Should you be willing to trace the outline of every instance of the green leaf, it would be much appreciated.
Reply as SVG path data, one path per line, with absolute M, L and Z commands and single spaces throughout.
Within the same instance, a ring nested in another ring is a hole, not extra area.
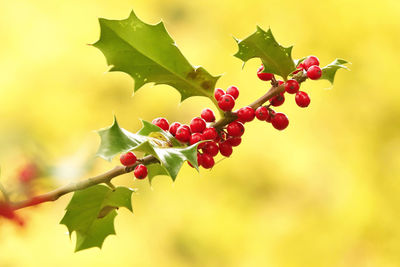
M 348 67 L 344 65 L 350 63 L 345 60 L 341 59 L 335 59 L 333 62 L 326 66 L 322 68 L 322 75 L 320 79 L 323 79 L 327 80 L 332 84 L 333 84 L 335 76 L 336 73 L 338 69 L 347 69 L 348 71 Z
M 168 133 L 160 128 L 146 121 L 142 121 L 143 125 L 142 129 L 136 133 L 132 133 L 122 128 L 120 128 L 115 118 L 113 124 L 109 127 L 98 131 L 101 138 L 101 143 L 97 155 L 107 160 L 110 160 L 117 155 L 129 151 L 137 151 L 142 152 L 148 155 L 152 155 L 160 161 L 160 166 L 163 170 L 158 167 L 154 170 L 155 175 L 161 175 L 168 174 L 174 181 L 182 165 L 185 161 L 189 161 L 198 170 L 197 159 L 197 144 L 188 147 L 184 146 L 180 143 Z M 152 168 L 149 171 L 150 178 L 154 176 L 151 172 Z
M 125 187 L 118 187 L 114 190 L 102 185 L 96 185 L 83 190 L 76 191 L 66 209 L 66 213 L 60 223 L 66 225 L 70 235 L 75 231 L 77 238 L 75 251 L 83 250 L 88 248 L 97 247 L 101 248 L 105 238 L 109 235 L 115 234 L 114 225 L 114 219 L 117 214 L 116 210 L 120 207 L 125 207 L 132 212 L 131 197 L 133 191 Z
M 273 73 L 280 76 L 285 80 L 289 74 L 295 70 L 295 63 L 291 56 L 292 46 L 286 48 L 280 45 L 275 39 L 270 29 L 266 33 L 264 30 L 257 26 L 256 32 L 245 39 L 241 41 L 237 40 L 239 51 L 234 56 L 240 59 L 245 63 L 250 59 L 255 58 L 260 58 L 264 66 L 264 72 L 269 73 Z
M 191 96 L 203 96 L 208 97 L 215 103 L 213 96 L 214 88 L 219 76 L 213 76 L 201 67 L 193 67 L 183 55 L 176 45 L 174 41 L 167 32 L 163 23 L 161 22 L 155 25 L 146 24 L 137 17 L 133 11 L 126 20 L 114 20 L 100 19 L 101 34 L 100 39 L 93 45 L 102 51 L 106 58 L 108 65 L 112 65 L 110 71 L 121 71 L 130 75 L 135 81 L 134 91 L 138 91 L 145 83 L 166 84 L 175 88 L 180 92 L 182 101 Z
M 169 175 L 167 171 L 159 164 L 151 164 L 147 166 L 148 172 L 148 178 L 150 183 L 151 183 L 154 177 L 159 176 L 165 175 L 167 176 Z

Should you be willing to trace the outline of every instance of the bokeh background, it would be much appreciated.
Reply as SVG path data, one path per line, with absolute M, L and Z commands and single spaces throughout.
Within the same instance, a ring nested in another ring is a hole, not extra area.
M 355 0 L 296 1 L 290 0 L 237 1 L 137 0 L 126 1 L 80 0 L 58 1 L 36 0 L 0 1 L 0 159 L 2 170 L 1 181 L 11 189 L 19 188 L 14 174 L 26 161 L 35 160 L 53 170 L 36 190 L 46 190 L 109 169 L 118 162 L 109 163 L 93 157 L 99 143 L 95 130 L 110 124 L 115 113 L 124 128 L 134 131 L 140 128 L 139 118 L 149 120 L 162 115 L 173 121 L 188 121 L 212 102 L 203 98 L 192 98 L 179 105 L 179 93 L 167 86 L 145 86 L 132 97 L 133 80 L 124 73 L 108 73 L 105 59 L 99 50 L 86 44 L 97 41 L 99 34 L 98 16 L 113 19 L 126 18 L 132 8 L 147 23 L 156 23 L 162 18 L 168 30 L 192 64 L 203 66 L 213 74 L 224 74 L 217 85 L 223 89 L 234 83 L 241 91 L 238 106 L 247 104 L 267 90 L 267 86 L 257 79 L 255 72 L 260 62 L 254 59 L 242 70 L 240 61 L 232 56 L 237 50 L 232 36 L 243 38 L 254 32 L 256 25 L 272 29 L 278 41 L 284 45 L 295 45 L 293 52 L 295 59 L 315 53 L 325 66 L 338 56 L 352 62 L 351 71 L 339 71 L 333 90 L 325 90 L 330 84 L 323 82 L 308 82 L 302 87 L 311 95 L 311 106 L 306 109 L 297 108 L 293 98 L 288 98 L 284 106 L 277 109 L 289 115 L 290 123 L 288 130 L 279 132 L 262 122 L 249 124 L 242 144 L 229 160 L 223 160 L 211 171 L 202 170 L 199 175 L 186 165 L 174 183 L 167 177 L 157 177 L 151 187 L 145 182 L 133 182 L 131 174 L 118 178 L 114 182 L 140 189 L 133 197 L 134 216 L 122 209 L 115 221 L 117 234 L 107 239 L 102 250 L 92 249 L 74 254 L 74 236 L 70 242 L 65 226 L 58 224 L 70 196 L 65 196 L 56 203 L 46 204 L 20 212 L 29 222 L 23 229 L 8 222 L 0 221 L 0 266 L 230 266 L 305 266 L 309 267 L 350 266 L 400 266 L 400 153 L 400 91 L 398 87 L 398 67 L 400 56 L 400 2 L 396 0 L 367 1 Z

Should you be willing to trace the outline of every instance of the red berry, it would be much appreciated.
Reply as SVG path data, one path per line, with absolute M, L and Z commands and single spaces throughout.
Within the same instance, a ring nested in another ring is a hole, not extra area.
M 298 92 L 299 88 L 300 87 L 298 82 L 296 80 L 292 79 L 291 79 L 287 81 L 286 80 L 285 89 L 285 90 L 287 93 L 294 94 Z
M 29 183 L 39 175 L 39 170 L 35 163 L 29 163 L 25 165 L 19 170 L 19 178 L 20 182 L 25 183 Z
M 203 140 L 202 138 L 202 134 L 200 133 L 193 133 L 190 138 L 189 144 L 192 145 L 197 143 Z
M 264 66 L 262 64 L 261 67 L 258 69 L 257 74 L 257 75 L 260 80 L 266 81 L 273 80 L 271 79 L 275 76 L 271 73 L 263 73 L 262 71 L 264 70 Z
M 307 74 L 308 78 L 310 78 L 312 80 L 318 80 L 322 75 L 322 71 L 320 67 L 315 65 L 313 66 L 312 66 L 307 70 Z
M 308 106 L 309 106 L 310 102 L 310 98 L 306 92 L 300 91 L 296 94 L 295 98 L 296 104 L 300 107 L 304 108 Z
M 239 95 L 239 91 L 237 87 L 233 86 L 231 86 L 227 89 L 226 94 L 228 94 L 234 97 L 234 99 L 237 99 Z
M 225 95 L 225 93 L 222 89 L 218 88 L 216 90 L 215 88 L 214 95 L 215 98 L 218 102 L 220 98 L 224 95 Z
M 174 137 L 176 134 L 177 129 L 182 125 L 178 122 L 175 122 L 171 124 L 169 128 L 169 131 Z
M 132 152 L 128 152 L 126 153 L 121 155 L 120 157 L 120 161 L 122 165 L 126 166 L 130 166 L 136 163 L 137 159 L 134 153 Z
M 208 143 L 207 141 L 202 149 L 203 153 L 207 154 L 213 157 L 217 155 L 219 151 L 219 148 L 216 142 L 212 141 L 209 141 Z
M 211 109 L 205 108 L 207 109 L 203 109 L 203 111 L 201 113 L 201 117 L 207 122 L 213 122 L 215 121 L 215 117 L 214 113 Z
M 188 142 L 190 141 L 191 133 L 189 127 L 186 125 L 182 125 L 177 129 L 176 133 L 175 138 L 181 142 Z
M 228 142 L 231 146 L 235 147 L 241 144 L 241 140 L 242 141 L 240 137 L 230 137 L 225 141 Z
M 196 118 L 193 118 L 190 124 L 190 128 L 192 133 L 199 133 L 203 132 L 206 127 L 206 123 L 204 119 L 198 117 L 194 117 Z
M 164 131 L 168 131 L 169 127 L 169 125 L 168 121 L 164 118 L 157 118 L 153 120 L 152 123 L 157 126 L 164 130 Z
M 217 138 L 218 137 L 218 133 L 216 129 L 212 127 L 208 128 L 206 128 L 203 132 L 203 140 L 213 140 Z
M 226 95 L 221 96 L 219 100 L 218 101 L 218 105 L 221 110 L 226 111 L 231 111 L 233 108 L 235 104 L 235 100 L 234 97 L 228 94 L 224 94 Z
M 307 70 L 312 66 L 319 66 L 319 61 L 317 57 L 313 56 L 309 56 L 309 57 L 305 59 L 302 63 L 303 68 L 306 70 Z
M 284 92 L 281 93 L 273 97 L 269 100 L 271 104 L 271 105 L 276 107 L 282 105 L 284 102 L 285 101 Z
M 264 120 L 269 123 L 270 123 L 272 118 L 276 113 L 274 110 L 270 109 L 268 113 L 268 115 L 266 119 Z
M 191 131 L 189 126 L 185 124 L 182 124 L 181 126 L 186 129 L 190 132 Z
M 224 157 L 229 157 L 232 153 L 233 152 L 232 145 L 228 144 L 230 143 L 226 141 L 224 142 L 219 143 L 219 148 L 221 155 L 226 156 Z
M 248 106 L 247 106 L 238 110 L 237 115 L 239 120 L 245 122 L 249 122 L 253 120 L 255 116 L 255 112 L 254 109 Z
M 286 115 L 282 113 L 277 113 L 272 117 L 271 122 L 274 128 L 278 130 L 282 130 L 286 128 L 288 126 L 289 122 L 289 121 Z
M 148 173 L 147 167 L 145 165 L 141 164 L 139 164 L 139 165 L 135 167 L 134 172 L 135 177 L 138 179 L 142 179 L 146 178 L 146 177 Z
M 278 80 L 278 85 L 280 85 L 284 84 L 284 81 L 280 80 Z
M 215 162 L 213 158 L 213 157 L 208 154 L 202 154 L 201 161 L 202 164 L 200 165 L 202 166 L 206 169 L 209 169 L 213 167 L 215 163 Z
M 235 121 L 230 123 L 229 123 L 227 127 L 227 131 L 230 136 L 239 137 L 243 135 L 244 131 L 244 127 L 242 123 Z
M 261 106 L 257 108 L 255 112 L 255 116 L 256 116 L 258 120 L 263 121 L 268 117 L 268 112 L 269 114 L 268 108 L 264 106 Z

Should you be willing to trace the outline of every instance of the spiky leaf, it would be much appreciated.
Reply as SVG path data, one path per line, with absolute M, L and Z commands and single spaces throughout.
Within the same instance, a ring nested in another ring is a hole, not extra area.
M 326 66 L 322 68 L 322 75 L 320 79 L 324 79 L 329 81 L 332 85 L 333 84 L 335 76 L 336 73 L 338 69 L 348 69 L 348 67 L 344 65 L 350 63 L 345 60 L 341 59 L 335 59 L 333 62 Z
M 114 190 L 102 185 L 96 185 L 83 190 L 76 191 L 66 209 L 66 213 L 60 223 L 66 225 L 70 234 L 71 235 L 75 230 L 77 239 L 75 251 L 83 250 L 88 248 L 97 247 L 101 248 L 105 238 L 109 235 L 115 234 L 114 223 L 114 219 L 117 214 L 116 210 L 120 207 L 124 207 L 131 211 L 132 211 L 131 200 L 132 190 L 125 187 L 118 187 Z
M 160 128 L 146 121 L 142 121 L 143 125 L 142 129 L 136 133 L 132 133 L 120 127 L 115 119 L 113 123 L 110 127 L 103 129 L 98 132 L 101 138 L 101 143 L 97 155 L 107 160 L 110 160 L 117 155 L 129 151 L 137 151 L 142 152 L 148 155 L 152 155 L 160 161 L 161 170 L 158 166 L 154 174 L 159 175 L 168 174 L 174 181 L 182 165 L 185 161 L 189 161 L 194 166 L 198 169 L 197 160 L 197 144 L 187 147 L 182 145 L 168 133 L 164 131 Z M 155 175 L 151 173 L 152 168 L 148 171 L 151 178 Z
M 191 96 L 205 96 L 210 98 L 215 103 L 213 96 L 213 92 L 216 83 L 219 77 L 210 75 L 203 67 L 193 67 L 183 55 L 176 45 L 174 41 L 167 32 L 163 23 L 161 22 L 155 25 L 151 25 L 143 22 L 132 11 L 129 17 L 124 20 L 114 20 L 100 19 L 101 34 L 100 39 L 93 45 L 102 51 L 106 58 L 109 65 L 112 65 L 110 71 L 121 71 L 130 75 L 135 81 L 134 91 L 138 91 L 145 83 L 166 84 L 175 88 L 180 92 L 182 101 Z
M 260 58 L 264 66 L 264 72 L 277 74 L 283 78 L 286 79 L 289 74 L 295 70 L 295 63 L 291 56 L 292 46 L 286 47 L 281 46 L 275 39 L 270 29 L 266 31 L 257 26 L 256 32 L 243 40 L 237 41 L 239 49 L 235 56 L 240 59 L 245 63 L 252 58 Z

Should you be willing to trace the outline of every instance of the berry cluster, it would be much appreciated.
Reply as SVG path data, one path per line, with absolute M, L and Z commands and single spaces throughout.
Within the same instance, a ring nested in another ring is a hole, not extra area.
M 277 113 L 269 106 L 279 107 L 285 102 L 285 93 L 291 94 L 295 94 L 295 101 L 298 106 L 302 108 L 308 107 L 310 103 L 310 98 L 306 92 L 300 90 L 300 83 L 295 79 L 290 79 L 285 82 L 275 80 L 275 76 L 271 73 L 264 73 L 264 67 L 262 64 L 257 73 L 258 78 L 263 81 L 271 81 L 271 85 L 284 85 L 284 91 L 273 97 L 269 101 L 269 105 L 259 107 L 256 111 L 256 115 L 259 120 L 264 120 L 272 123 L 273 127 L 279 130 L 285 129 L 289 123 L 287 116 L 282 113 Z M 314 56 L 309 56 L 302 62 L 298 66 L 295 72 L 291 73 L 294 75 L 304 74 L 306 79 L 317 80 L 322 76 L 322 71 L 320 67 L 318 58 Z
M 198 165 L 206 169 L 212 168 L 215 163 L 214 157 L 220 154 L 225 157 L 229 157 L 233 151 L 233 147 L 238 146 L 241 142 L 241 137 L 244 133 L 245 129 L 244 124 L 255 119 L 271 123 L 273 127 L 279 130 L 285 129 L 289 125 L 289 120 L 285 114 L 276 112 L 271 108 L 281 106 L 285 101 L 285 93 L 291 94 L 295 94 L 295 100 L 298 106 L 305 108 L 310 104 L 310 99 L 307 93 L 300 91 L 300 83 L 295 79 L 290 79 L 285 82 L 281 81 L 277 81 L 272 73 L 263 73 L 264 68 L 262 65 L 258 70 L 257 74 L 260 79 L 264 81 L 270 81 L 274 87 L 283 86 L 281 93 L 269 99 L 269 104 L 260 106 L 256 109 L 246 105 L 235 112 L 231 112 L 235 106 L 235 102 L 239 95 L 239 91 L 237 87 L 231 86 L 225 91 L 219 88 L 214 91 L 214 97 L 217 101 L 220 109 L 225 112 L 225 115 L 234 118 L 227 125 L 219 127 L 213 127 L 214 123 L 216 119 L 213 111 L 207 108 L 202 111 L 200 117 L 196 117 L 192 119 L 189 125 L 174 122 L 170 125 L 166 118 L 157 118 L 152 121 L 153 124 L 170 133 L 179 141 L 184 144 L 191 145 L 199 143 L 197 154 L 197 159 Z M 320 78 L 322 74 L 318 60 L 315 56 L 310 56 L 303 61 L 297 68 L 293 75 L 300 73 L 306 77 L 315 80 Z M 134 153 L 129 152 L 121 155 L 120 160 L 124 166 L 132 166 L 137 163 L 137 159 Z M 144 179 L 148 173 L 147 167 L 142 164 L 138 164 L 134 170 L 134 174 L 137 179 Z
M 120 161 L 122 165 L 127 166 L 131 166 L 137 163 L 137 159 L 136 155 L 132 152 L 128 152 L 126 153 L 121 155 L 120 157 Z M 146 166 L 142 164 L 140 164 L 136 166 L 134 170 L 134 174 L 137 179 L 143 179 L 147 177 L 148 171 Z

